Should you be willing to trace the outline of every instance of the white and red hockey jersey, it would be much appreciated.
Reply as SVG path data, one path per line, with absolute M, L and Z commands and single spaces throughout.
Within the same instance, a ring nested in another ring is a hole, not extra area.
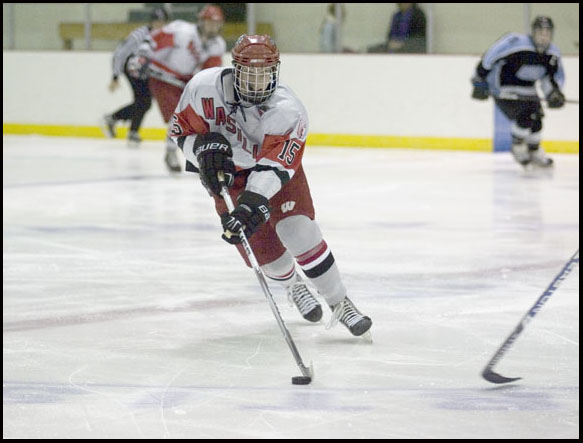
M 222 57 L 226 49 L 226 43 L 220 35 L 203 42 L 196 25 L 182 20 L 174 20 L 151 34 L 155 44 L 152 52 L 149 52 L 150 68 L 162 80 L 167 76 L 173 77 L 185 83 L 189 81 L 193 75 L 204 69 L 222 65 Z
M 291 179 L 300 166 L 309 126 L 307 113 L 303 105 L 290 88 L 280 82 L 273 96 L 266 102 L 260 105 L 245 107 L 237 100 L 233 84 L 233 70 L 229 68 L 211 68 L 198 73 L 186 86 L 175 112 L 171 126 L 171 135 L 182 150 L 187 160 L 187 170 L 196 171 L 198 164 L 193 151 L 193 145 L 197 134 L 212 132 L 219 132 L 230 142 L 233 152 L 233 160 L 237 170 L 252 170 L 247 181 L 246 189 L 260 194 L 269 199 L 278 192 L 285 183 Z

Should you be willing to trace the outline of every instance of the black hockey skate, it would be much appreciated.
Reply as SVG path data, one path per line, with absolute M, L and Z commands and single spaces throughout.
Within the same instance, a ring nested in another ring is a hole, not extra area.
M 366 333 L 372 327 L 372 320 L 367 316 L 362 315 L 356 308 L 349 298 L 345 297 L 343 301 L 334 306 L 330 306 L 333 312 L 332 318 L 327 328 L 334 326 L 338 322 L 342 323 L 355 336 L 360 336 Z
M 297 308 L 303 317 L 305 319 L 311 322 L 317 322 L 321 320 L 322 316 L 322 309 L 320 304 L 314 297 L 304 282 L 298 281 L 288 288 L 288 298 Z

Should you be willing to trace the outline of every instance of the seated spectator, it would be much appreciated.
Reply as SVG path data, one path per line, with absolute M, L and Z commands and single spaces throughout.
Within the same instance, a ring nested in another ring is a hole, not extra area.
M 426 20 L 425 15 L 416 3 L 398 3 L 399 11 L 393 14 L 390 29 L 385 43 L 369 47 L 367 52 L 384 53 L 426 53 Z

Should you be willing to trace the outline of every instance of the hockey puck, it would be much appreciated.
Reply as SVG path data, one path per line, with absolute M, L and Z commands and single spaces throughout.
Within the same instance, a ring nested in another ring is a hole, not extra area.
M 311 377 L 307 376 L 294 376 L 296 377 L 292 377 L 292 384 L 297 385 L 306 385 L 311 383 Z

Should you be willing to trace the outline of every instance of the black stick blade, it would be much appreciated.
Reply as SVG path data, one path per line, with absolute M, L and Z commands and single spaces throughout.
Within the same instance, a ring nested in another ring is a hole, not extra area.
M 494 372 L 490 369 L 486 368 L 482 373 L 483 378 L 488 381 L 492 383 L 499 384 L 509 383 L 521 379 L 521 377 L 512 378 L 506 377 Z
M 305 385 L 310 384 L 312 380 L 310 376 L 294 376 L 296 377 L 292 377 L 292 384 L 297 385 Z

